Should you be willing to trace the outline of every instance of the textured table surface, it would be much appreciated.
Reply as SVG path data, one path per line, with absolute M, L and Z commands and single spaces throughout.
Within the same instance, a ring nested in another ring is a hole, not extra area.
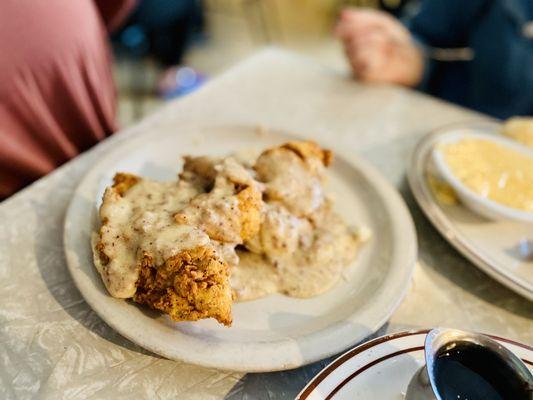
M 243 374 L 219 371 L 167 360 L 150 354 L 117 334 L 91 310 L 73 284 L 66 267 L 62 244 L 62 228 L 65 211 L 78 181 L 100 156 L 133 136 L 156 130 L 179 131 L 180 127 L 202 124 L 255 124 L 302 133 L 327 145 L 348 149 L 370 161 L 399 189 L 414 216 L 419 242 L 419 258 L 412 285 L 404 301 L 381 332 L 390 332 L 421 327 L 445 326 L 487 332 L 533 344 L 533 305 L 491 279 L 463 258 L 443 240 L 422 215 L 406 185 L 405 170 L 408 157 L 418 139 L 432 129 L 454 122 L 482 120 L 486 117 L 402 88 L 359 85 L 340 72 L 331 70 L 303 57 L 277 49 L 267 49 L 246 60 L 193 94 L 171 103 L 136 126 L 117 134 L 0 205 L 0 399 L 141 399 L 279 399 L 292 398 L 328 360 L 292 371 L 264 374 Z

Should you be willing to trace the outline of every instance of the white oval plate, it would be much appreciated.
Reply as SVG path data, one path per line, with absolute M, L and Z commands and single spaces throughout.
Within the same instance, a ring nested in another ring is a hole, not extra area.
M 429 329 L 411 332 L 402 332 L 377 338 L 359 346 L 347 352 L 334 361 L 315 376 L 298 396 L 296 400 L 367 400 L 371 399 L 388 400 L 403 400 L 408 385 L 412 377 L 419 368 L 424 365 L 424 342 Z M 513 352 L 523 360 L 532 372 L 533 370 L 533 348 L 510 340 L 488 335 Z
M 225 127 L 182 129 L 171 132 L 155 132 L 137 137 L 109 152 L 96 164 L 79 184 L 67 212 L 64 231 L 64 243 L 68 267 L 75 283 L 88 303 L 104 321 L 128 339 L 153 352 L 166 357 L 209 367 L 243 371 L 269 371 L 291 369 L 339 353 L 380 328 L 400 303 L 408 288 L 417 252 L 415 231 L 409 212 L 399 195 L 376 170 L 353 155 L 349 159 L 338 156 L 329 172 L 330 181 L 328 191 L 336 194 L 336 208 L 352 225 L 365 225 L 373 231 L 373 237 L 362 249 L 355 263 L 346 268 L 344 279 L 326 294 L 310 299 L 298 299 L 276 294 L 259 300 L 235 304 L 233 327 L 226 328 L 211 320 L 188 323 L 175 323 L 163 316 L 127 301 L 113 298 L 108 295 L 92 262 L 90 234 L 98 228 L 97 212 L 103 190 L 110 183 L 116 171 L 126 171 L 157 179 L 174 179 L 181 166 L 181 156 L 187 154 L 226 155 L 240 149 L 264 149 L 296 138 L 279 132 L 262 134 L 252 127 Z
M 427 177 L 428 172 L 435 174 L 436 170 L 433 164 L 432 151 L 442 135 L 448 135 L 456 129 L 477 131 L 481 130 L 488 133 L 498 134 L 501 125 L 490 123 L 467 126 L 451 126 L 440 129 L 424 137 L 416 147 L 412 155 L 411 162 L 408 172 L 408 181 L 415 198 L 427 217 L 446 240 L 474 264 L 495 279 L 517 293 L 533 301 L 533 224 L 523 222 L 507 221 L 491 221 L 480 216 L 460 204 L 452 205 L 445 205 L 436 200 L 428 184 Z

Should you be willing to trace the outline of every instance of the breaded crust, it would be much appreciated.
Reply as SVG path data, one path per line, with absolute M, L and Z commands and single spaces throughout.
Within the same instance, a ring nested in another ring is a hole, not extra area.
M 122 196 L 132 187 L 137 183 L 138 183 L 141 178 L 133 174 L 125 173 L 116 173 L 113 179 L 113 183 L 112 187 L 116 193 Z
M 315 142 L 311 141 L 293 141 L 285 144 L 280 147 L 292 151 L 302 158 L 302 159 L 317 158 L 322 162 L 324 166 L 328 166 L 332 163 L 333 159 L 333 153 L 331 150 L 323 149 Z
M 224 243 L 240 243 L 259 232 L 261 210 L 263 205 L 261 185 L 253 181 L 248 172 L 241 166 L 235 170 L 231 170 L 227 164 L 223 165 L 222 172 L 214 167 L 214 159 L 207 157 L 184 157 L 185 161 L 184 172 L 180 175 L 181 179 L 197 182 L 202 178 L 202 185 L 206 191 L 193 199 L 190 204 L 196 211 L 196 215 L 190 216 L 190 209 L 177 212 L 174 216 L 175 222 L 196 225 L 206 232 L 211 239 Z M 226 193 L 221 195 L 221 189 Z
M 244 241 L 256 235 L 259 231 L 261 219 L 261 212 L 263 204 L 262 199 L 262 193 L 253 187 L 247 187 L 239 192 L 237 196 L 239 203 L 239 208 L 241 212 L 241 236 Z
M 151 257 L 145 254 L 142 260 L 139 278 L 137 285 L 137 291 L 133 298 L 137 303 L 144 304 L 167 314 L 175 321 L 192 321 L 211 317 L 228 326 L 232 323 L 231 307 L 232 295 L 228 280 L 228 266 L 218 258 L 214 250 L 206 247 L 199 247 L 194 249 L 183 251 L 166 261 L 164 265 L 154 266 Z

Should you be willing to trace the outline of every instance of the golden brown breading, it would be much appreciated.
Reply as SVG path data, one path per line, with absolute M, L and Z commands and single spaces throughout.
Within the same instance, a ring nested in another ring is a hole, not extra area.
M 122 196 L 133 186 L 138 183 L 141 178 L 133 174 L 125 173 L 116 173 L 113 179 L 113 183 L 112 187 L 116 193 Z
M 279 178 L 279 175 L 289 175 L 285 169 L 293 166 L 298 168 L 307 170 L 308 177 L 321 177 L 324 167 L 328 167 L 333 161 L 334 155 L 332 151 L 326 149 L 322 149 L 317 143 L 310 141 L 300 141 L 296 142 L 292 141 L 284 144 L 278 147 L 271 148 L 263 151 L 255 163 L 254 168 L 261 180 L 267 182 Z
M 239 207 L 241 214 L 241 237 L 243 241 L 256 235 L 259 231 L 261 220 L 261 211 L 263 206 L 262 193 L 254 187 L 250 186 L 240 191 L 237 196 L 239 203 Z
M 279 147 L 293 151 L 303 159 L 317 158 L 321 161 L 323 165 L 327 167 L 332 163 L 333 159 L 333 153 L 331 150 L 323 149 L 315 142 L 311 141 L 292 141 L 285 144 Z
M 145 254 L 142 260 L 139 278 L 137 285 L 137 291 L 133 298 L 137 302 L 168 314 L 175 321 L 192 321 L 211 317 L 228 326 L 232 323 L 231 307 L 232 297 L 231 289 L 228 282 L 228 266 L 219 259 L 214 249 L 206 247 L 199 247 L 195 249 L 183 251 L 166 261 L 164 265 L 154 267 L 152 259 L 149 255 Z

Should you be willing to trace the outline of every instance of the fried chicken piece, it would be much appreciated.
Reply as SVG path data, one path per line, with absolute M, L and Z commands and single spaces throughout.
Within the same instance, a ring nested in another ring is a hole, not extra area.
M 95 263 L 110 294 L 119 298 L 131 298 L 135 301 L 167 314 L 175 321 L 191 321 L 211 317 L 226 325 L 231 325 L 232 292 L 229 281 L 229 266 L 239 263 L 235 247 L 243 243 L 253 252 L 274 260 L 309 245 L 314 231 L 313 220 L 325 207 L 326 202 L 322 187 L 325 167 L 331 163 L 332 153 L 311 142 L 291 142 L 263 152 L 252 170 L 233 158 L 185 157 L 184 169 L 177 182 L 158 182 L 123 173 L 116 174 L 113 186 L 106 189 L 100 212 L 102 223 L 94 252 Z
M 258 159 L 254 167 L 259 180 L 265 183 L 265 195 L 267 201 L 279 201 L 292 213 L 299 217 L 304 217 L 308 216 L 321 207 L 325 200 L 323 185 L 325 178 L 325 169 L 332 161 L 333 155 L 331 151 L 321 149 L 316 143 L 307 141 L 290 142 L 281 146 L 264 151 Z
M 189 182 L 155 182 L 128 174 L 116 174 L 113 186 L 107 188 L 100 211 L 102 221 L 98 241 L 95 245 L 95 263 L 110 294 L 119 298 L 131 298 L 135 301 L 168 314 L 173 320 L 180 321 L 213 317 L 225 325 L 231 325 L 231 309 L 232 293 L 229 281 L 227 265 L 206 233 L 197 227 L 175 222 L 173 211 L 188 207 L 192 199 L 198 196 L 198 190 Z
M 244 240 L 256 234 L 259 229 L 262 204 L 262 196 L 261 187 L 244 167 L 231 158 L 227 158 L 209 168 L 205 167 L 206 159 L 201 157 L 198 158 L 189 158 L 187 162 L 189 171 L 196 166 L 203 164 L 202 168 L 195 169 L 199 172 L 202 171 L 206 173 L 203 177 L 207 179 L 211 174 L 211 170 L 216 171 L 216 177 L 209 192 L 198 195 L 191 201 L 190 205 L 175 215 L 176 221 L 197 226 L 206 232 L 212 240 L 227 243 L 242 244 Z
M 146 252 L 142 259 L 139 277 L 137 284 L 137 290 L 133 298 L 135 302 L 147 305 L 152 308 L 168 314 L 173 321 L 193 321 L 211 317 L 225 325 L 230 326 L 232 322 L 231 308 L 232 300 L 231 288 L 228 283 L 229 276 L 227 264 L 221 261 L 213 248 L 205 247 L 199 247 L 191 250 L 183 251 L 169 259 L 161 266 L 155 266 L 152 258 Z
M 265 204 L 262 215 L 261 224 L 258 234 L 246 241 L 245 246 L 252 252 L 266 256 L 271 262 L 276 262 L 277 258 L 292 254 L 299 248 L 307 248 L 313 240 L 314 218 L 322 213 L 327 207 L 328 202 L 325 198 L 323 191 L 323 185 L 325 169 L 332 161 L 333 155 L 330 151 L 321 149 L 315 142 L 303 141 L 299 142 L 289 142 L 278 147 L 266 150 L 259 157 L 254 167 L 260 180 L 265 181 Z

